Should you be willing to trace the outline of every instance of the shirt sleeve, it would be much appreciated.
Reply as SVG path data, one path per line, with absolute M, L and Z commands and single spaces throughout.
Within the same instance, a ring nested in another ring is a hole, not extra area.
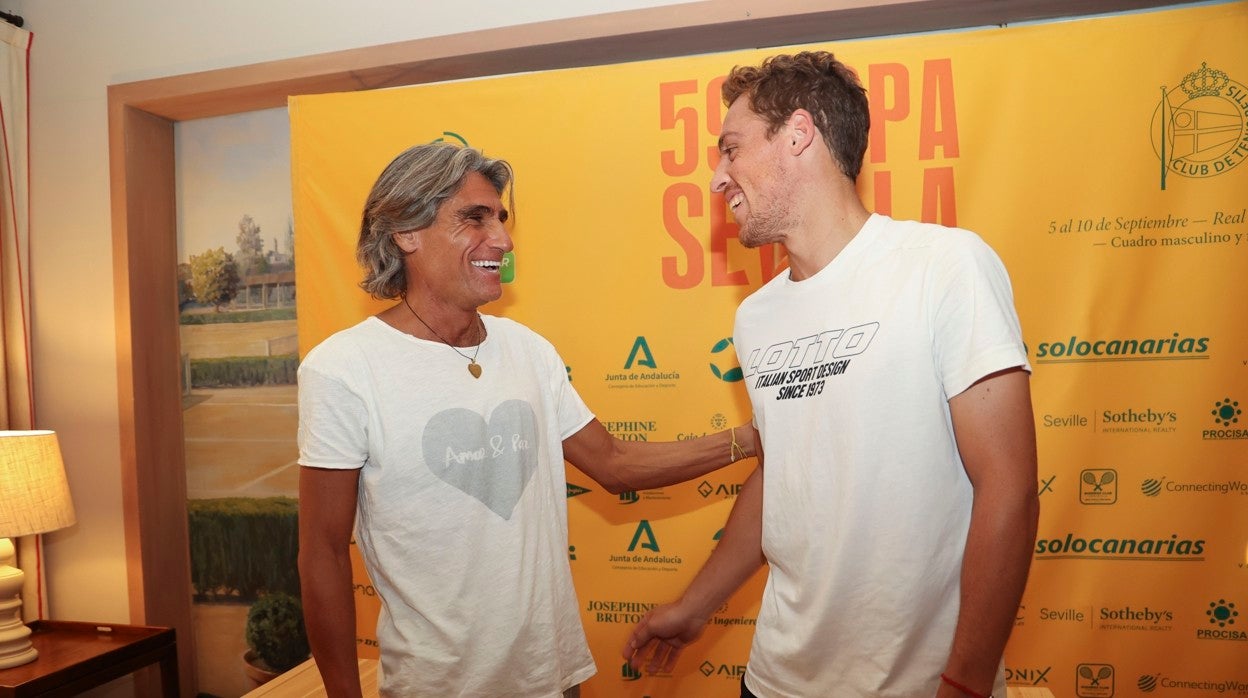
M 966 237 L 953 246 L 943 258 L 935 292 L 933 338 L 937 366 L 947 397 L 954 397 L 985 376 L 1002 370 L 1017 367 L 1030 371 L 1008 274 L 996 253 L 976 235 L 961 231 Z
M 340 469 L 360 469 L 368 459 L 368 418 L 363 399 L 340 380 L 309 366 L 305 363 L 298 371 L 298 388 L 299 422 L 297 438 L 300 465 L 319 468 Z
M 564 440 L 576 433 L 592 420 L 595 416 L 572 385 L 570 373 L 567 366 L 552 345 L 551 348 L 550 389 L 555 402 L 559 425 L 560 440 Z

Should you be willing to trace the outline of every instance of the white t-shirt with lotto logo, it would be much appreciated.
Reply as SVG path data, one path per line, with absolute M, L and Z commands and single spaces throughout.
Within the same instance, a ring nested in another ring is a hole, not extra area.
M 972 232 L 874 216 L 828 266 L 810 278 L 795 283 L 786 271 L 744 301 L 737 314 L 734 339 L 765 452 L 763 545 L 770 567 L 746 677 L 747 684 L 760 698 L 830 696 L 849 698 L 929 698 L 936 693 L 951 646 L 959 603 L 959 577 L 973 494 L 954 441 L 948 400 L 988 374 L 1011 367 L 1028 367 L 1007 275 L 997 255 Z M 998 695 L 1004 695 L 1004 672 L 998 676 Z
M 381 694 L 387 696 L 555 698 L 596 672 L 580 621 L 568 560 L 566 489 L 562 442 L 594 418 L 568 381 L 565 365 L 549 342 L 522 325 L 503 318 L 483 316 L 488 335 L 475 358 L 484 370 L 477 380 L 466 371 L 467 360 L 444 344 L 416 339 L 373 317 L 334 335 L 308 353 L 299 370 L 299 464 L 318 468 L 361 469 L 355 535 L 372 583 L 383 602 L 377 629 L 381 653 Z M 470 346 L 459 350 L 471 357 L 479 350 Z

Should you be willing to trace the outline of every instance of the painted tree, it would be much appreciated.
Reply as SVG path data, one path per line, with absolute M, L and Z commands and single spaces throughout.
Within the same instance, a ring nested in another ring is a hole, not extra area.
M 289 257 L 289 263 L 292 269 L 294 264 L 294 235 L 293 220 L 288 218 L 285 245 L 286 252 Z
M 233 256 L 225 251 L 222 246 L 214 250 L 208 250 L 201 254 L 190 256 L 191 278 L 191 288 L 196 300 L 203 304 L 211 304 L 219 313 L 222 305 L 229 302 L 237 295 L 240 285 L 240 277 Z
M 238 227 L 239 231 L 236 237 L 236 241 L 238 248 L 236 259 L 238 270 L 241 276 L 268 271 L 268 264 L 264 254 L 264 242 L 260 227 L 251 216 L 246 214 L 239 220 Z
M 196 300 L 192 288 L 191 281 L 192 275 L 190 263 L 182 262 L 177 265 L 178 306 L 180 311 Z

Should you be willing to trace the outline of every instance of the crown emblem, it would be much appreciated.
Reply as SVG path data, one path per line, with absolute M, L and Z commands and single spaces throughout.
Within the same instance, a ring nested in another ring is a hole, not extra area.
M 1223 88 L 1229 83 L 1229 77 L 1222 71 L 1208 68 L 1206 63 L 1202 62 L 1201 68 L 1185 76 L 1180 85 L 1184 92 L 1191 98 L 1206 96 L 1218 96 Z

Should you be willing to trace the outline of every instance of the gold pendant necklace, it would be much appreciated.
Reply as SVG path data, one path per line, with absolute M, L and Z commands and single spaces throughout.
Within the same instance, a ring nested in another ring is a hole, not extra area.
M 481 345 L 484 340 L 484 331 L 483 322 L 481 325 L 481 341 L 477 342 L 476 349 L 472 357 L 467 356 L 456 347 L 447 341 L 419 316 L 409 302 L 405 294 L 402 296 L 404 304 L 419 322 L 423 325 L 441 341 L 462 357 L 469 361 L 467 368 L 474 379 L 478 379 L 482 373 L 482 366 L 476 362 L 476 357 L 479 353 Z M 480 316 L 478 313 L 477 318 L 478 323 L 481 323 Z

